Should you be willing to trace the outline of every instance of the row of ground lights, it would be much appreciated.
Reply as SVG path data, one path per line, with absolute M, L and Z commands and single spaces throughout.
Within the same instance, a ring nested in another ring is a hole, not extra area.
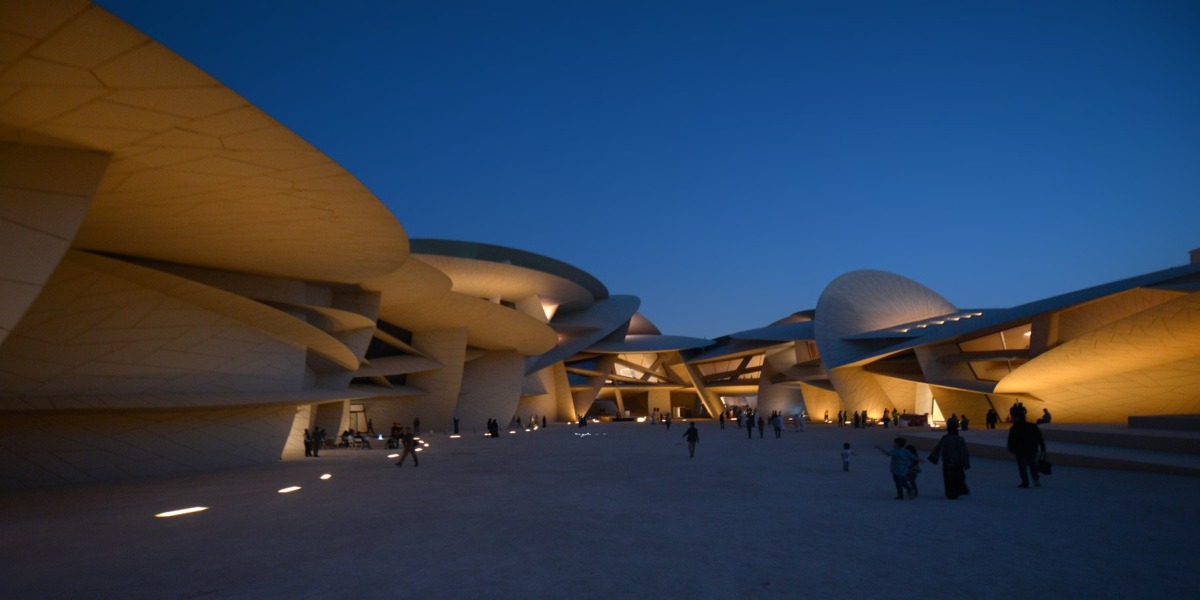
M 174 517 L 206 511 L 210 507 L 200 506 L 196 506 L 187 508 L 172 510 L 159 513 L 153 516 L 160 518 Z M 302 487 L 293 485 L 277 490 L 277 493 L 282 494 L 292 493 L 302 489 Z M 416 448 L 416 452 L 420 452 L 431 446 L 428 442 L 421 441 L 421 437 L 414 437 L 414 440 L 420 442 L 420 446 Z M 331 474 L 326 473 L 320 476 L 320 480 L 328 480 L 332 478 Z M 400 457 L 398 453 L 386 455 L 388 459 Z M 448 436 L 452 439 L 462 438 L 459 434 Z

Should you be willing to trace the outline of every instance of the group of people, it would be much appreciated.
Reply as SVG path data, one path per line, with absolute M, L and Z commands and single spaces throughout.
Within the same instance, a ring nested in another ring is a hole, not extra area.
M 886 428 L 890 426 L 900 426 L 900 417 L 907 414 L 906 409 L 903 413 L 894 409 L 885 409 L 880 419 L 874 421 L 868 416 L 868 412 L 864 409 L 861 413 L 854 411 L 839 411 L 837 414 L 837 426 L 842 427 L 849 423 L 855 428 L 864 428 L 872 425 L 876 422 Z
M 1019 488 L 1040 487 L 1039 468 L 1046 459 L 1046 445 L 1038 425 L 1027 421 L 1023 410 L 1019 409 L 1013 414 L 1013 424 L 1007 436 L 1007 449 L 1015 458 L 1020 479 Z M 954 499 L 971 494 L 966 482 L 966 471 L 971 468 L 970 455 L 966 442 L 959 432 L 959 422 L 947 420 L 947 429 L 927 458 L 931 464 L 941 464 L 946 499 Z M 917 496 L 916 476 L 920 471 L 920 459 L 914 447 L 898 436 L 894 441 L 892 450 L 876 447 L 892 457 L 890 470 L 897 492 L 896 499 L 904 499 L 906 492 L 911 499 Z M 843 446 L 843 468 L 848 471 L 851 452 L 848 443 Z
M 366 449 L 371 449 L 369 437 L 351 428 L 346 430 L 339 436 L 341 440 L 338 444 L 339 447 L 349 448 L 357 444 Z
M 306 457 L 319 457 L 319 451 L 324 445 L 326 437 L 326 432 L 323 428 L 314 427 L 311 432 L 307 427 L 304 431 L 304 444 Z
M 893 448 L 889 451 L 877 445 L 876 448 L 885 454 L 891 456 L 890 470 L 896 489 L 896 500 L 904 500 L 906 492 L 910 499 L 916 498 L 918 494 L 917 478 L 921 470 L 920 465 L 921 461 L 916 448 L 902 437 L 896 437 L 893 442 Z M 843 468 L 848 471 L 848 456 L 849 444 L 844 444 L 843 451 Z

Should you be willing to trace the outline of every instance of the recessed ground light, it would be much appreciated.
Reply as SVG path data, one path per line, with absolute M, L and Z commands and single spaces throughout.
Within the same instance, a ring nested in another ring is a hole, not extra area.
M 322 480 L 326 480 L 331 479 L 332 475 L 330 474 L 324 474 L 320 476 L 321 481 Z
M 461 435 L 457 434 L 455 434 L 448 436 L 452 439 L 457 439 L 461 438 Z
M 278 493 L 283 494 L 289 493 L 300 490 L 302 488 L 299 486 L 289 486 L 278 490 Z
M 209 507 L 197 506 L 193 507 L 168 511 L 156 514 L 155 517 L 161 518 L 172 517 L 204 511 Z
M 395 453 L 387 455 L 387 458 L 396 458 L 400 456 L 398 453 Z

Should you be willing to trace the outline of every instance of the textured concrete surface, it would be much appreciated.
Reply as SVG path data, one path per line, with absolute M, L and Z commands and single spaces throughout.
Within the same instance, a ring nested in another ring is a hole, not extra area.
M 925 465 L 919 499 L 895 502 L 886 458 L 873 445 L 886 445 L 898 431 L 810 426 L 805 433 L 785 432 L 783 439 L 747 439 L 744 431 L 703 421 L 696 459 L 689 459 L 682 438 L 686 423 L 665 427 L 629 423 L 594 425 L 583 430 L 563 425 L 495 440 L 429 434 L 420 467 L 395 468 L 383 450 L 328 450 L 319 458 L 188 477 L 0 495 L 0 572 L 6 597 L 27 598 L 413 598 L 622 597 L 1010 598 L 1031 596 L 1060 598 L 1193 597 L 1200 529 L 1200 478 L 1059 466 L 1040 489 L 1019 489 L 1012 462 L 978 458 L 968 476 L 971 496 L 953 502 L 943 498 L 938 468 Z M 197 504 L 209 510 L 163 520 L 154 513 Z M 856 450 L 851 472 L 843 474 L 838 453 L 844 440 Z M 275 491 L 292 484 L 303 488 L 288 495 Z

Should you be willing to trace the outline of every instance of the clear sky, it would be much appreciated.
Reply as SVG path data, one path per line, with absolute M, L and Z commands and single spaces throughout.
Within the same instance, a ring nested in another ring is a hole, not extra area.
M 615 294 L 639 295 L 643 312 L 666 333 L 711 337 L 760 326 L 815 305 L 822 290 L 836 275 L 868 267 L 915 278 L 962 308 L 1006 307 L 1187 262 L 1187 250 L 1200 247 L 1200 2 L 1184 1 L 660 2 L 641 0 L 519 2 L 390 1 L 100 0 L 107 8 L 204 69 L 347 168 L 392 209 L 411 237 L 468 240 L 514 247 L 554 257 L 593 273 Z

